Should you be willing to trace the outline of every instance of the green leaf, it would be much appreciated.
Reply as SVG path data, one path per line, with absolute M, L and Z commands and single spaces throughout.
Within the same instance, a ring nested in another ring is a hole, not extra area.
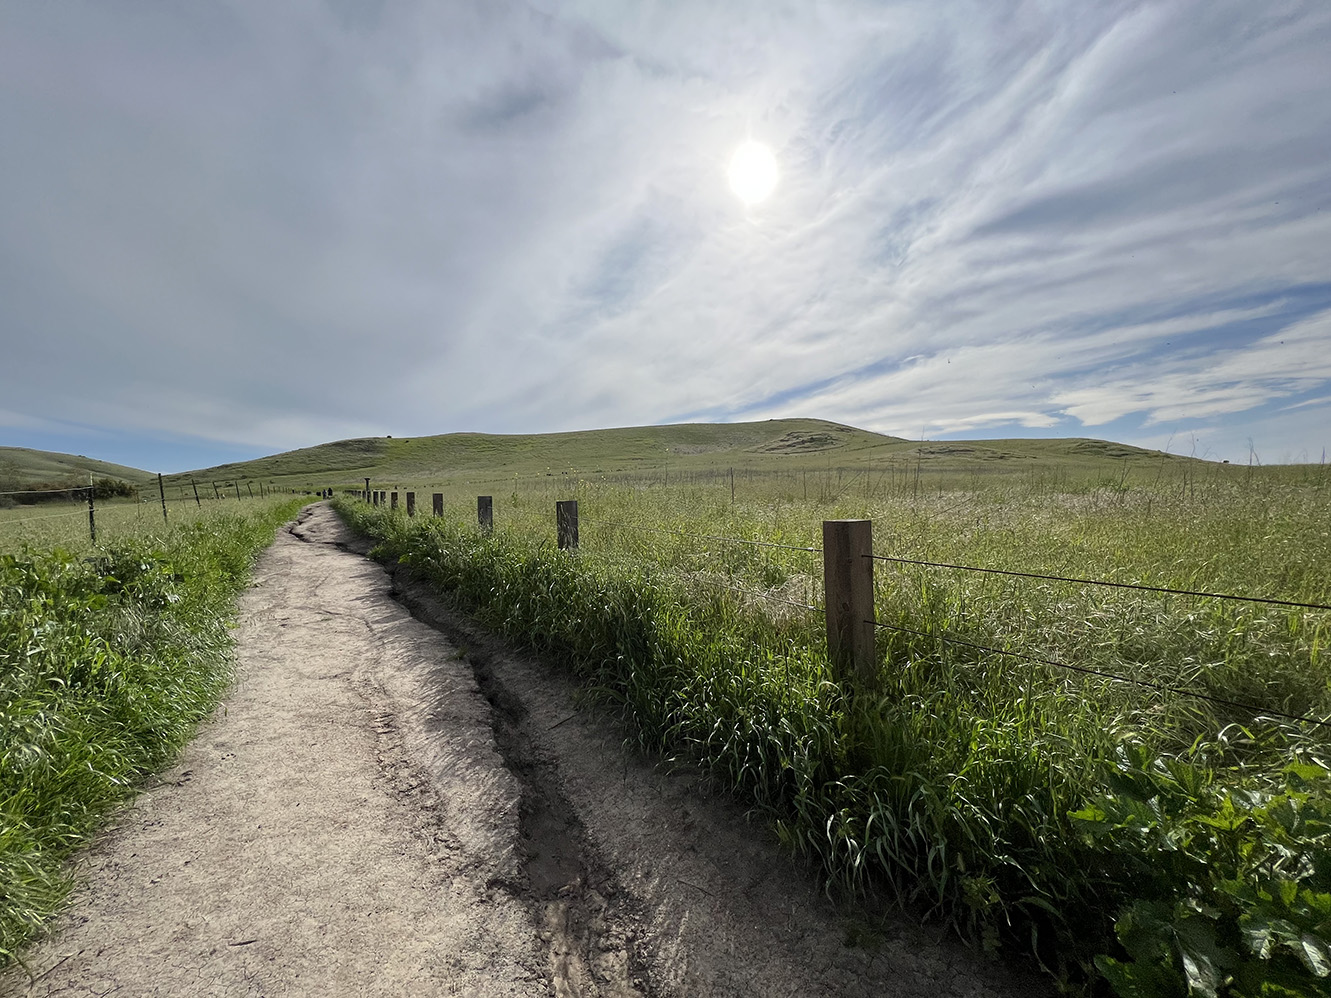
M 1120 998 L 1186 998 L 1186 988 L 1183 981 L 1174 969 L 1160 964 L 1125 963 L 1100 954 L 1094 958 L 1095 966 Z
M 1297 882 L 1289 880 L 1284 880 L 1279 883 L 1279 895 L 1281 900 L 1286 907 L 1291 906 L 1298 894 L 1298 886 Z
M 1331 950 L 1326 941 L 1313 934 L 1304 932 L 1301 937 L 1299 949 L 1295 952 L 1301 961 L 1316 977 L 1323 978 L 1331 974 Z
M 1284 774 L 1296 776 L 1302 780 L 1309 781 L 1331 777 L 1331 769 L 1317 765 L 1304 762 L 1295 761 L 1287 765 L 1284 770 Z
M 1240 930 L 1250 951 L 1261 959 L 1269 960 L 1278 945 L 1282 944 L 1301 947 L 1301 933 L 1293 924 L 1284 919 L 1269 917 L 1259 912 L 1245 914 L 1239 918 Z

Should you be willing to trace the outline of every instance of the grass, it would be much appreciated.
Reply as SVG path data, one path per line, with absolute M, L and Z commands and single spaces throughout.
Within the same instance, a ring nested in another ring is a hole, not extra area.
M 0 492 L 26 487 L 25 483 L 61 480 L 86 485 L 90 475 L 124 480 L 140 487 L 155 482 L 155 476 L 149 472 L 80 455 L 71 455 L 26 448 L 0 446 Z
M 89 527 L 86 500 L 45 503 L 0 510 L 0 553 L 17 551 L 26 547 L 37 549 L 57 547 L 73 552 L 83 552 L 93 548 Z M 192 497 L 185 501 L 175 498 L 169 499 L 167 522 L 163 522 L 162 509 L 153 488 L 153 498 L 146 501 L 119 500 L 95 502 L 95 518 L 99 542 L 132 538 L 208 519 L 218 514 L 254 508 L 248 495 L 239 504 L 233 496 L 220 500 L 211 497 L 197 506 Z
M 70 546 L 27 547 L 0 554 L 0 966 L 19 958 L 22 946 L 59 910 L 72 886 L 68 860 L 115 808 L 133 797 L 143 778 L 167 765 L 228 687 L 231 661 L 230 621 L 256 555 L 271 542 L 275 526 L 289 519 L 305 500 L 287 497 L 234 506 L 225 504 L 164 530 L 154 517 L 132 533 L 123 522 L 94 547 L 76 530 Z
M 742 491 L 789 489 L 796 476 L 818 490 L 890 491 L 908 481 L 919 491 L 958 481 L 1037 478 L 1052 481 L 1094 478 L 1135 483 L 1164 479 L 1186 485 L 1206 476 L 1244 474 L 1248 471 L 1103 441 L 1081 439 L 914 442 L 817 419 L 786 419 L 744 423 L 666 425 L 557 433 L 504 435 L 461 433 L 405 438 L 386 437 L 345 440 L 166 478 L 169 486 L 241 480 L 299 488 L 363 488 L 367 476 L 376 488 L 392 482 L 449 487 L 486 482 L 497 492 L 516 479 L 524 489 L 539 479 L 581 479 L 630 484 L 653 476 L 667 485 L 685 483 L 728 488 L 732 469 Z
M 476 531 L 474 498 L 452 489 L 444 518 L 416 518 L 339 499 L 342 515 L 380 541 L 382 557 L 404 560 L 503 632 L 568 663 L 600 698 L 620 707 L 642 749 L 702 763 L 765 811 L 789 846 L 819 862 L 830 884 L 914 905 L 985 947 L 1031 955 L 1067 988 L 1135 995 L 1324 994 L 1331 963 L 1331 745 L 1327 728 L 1274 720 L 1273 711 L 1331 719 L 1327 613 L 880 563 L 876 618 L 926 635 L 881 630 L 876 688 L 847 697 L 828 668 L 820 615 L 791 606 L 821 600 L 818 555 L 712 539 L 730 537 L 816 547 L 821 519 L 868 516 L 880 554 L 1324 603 L 1331 602 L 1331 488 L 1318 474 L 1244 473 L 1130 486 L 1121 481 L 973 480 L 930 491 L 903 477 L 894 488 L 822 489 L 807 501 L 797 478 L 768 478 L 760 495 L 731 502 L 728 483 L 668 486 L 646 476 L 634 487 L 592 481 L 522 482 L 495 496 L 495 535 Z M 1222 697 L 1247 706 L 1227 706 L 967 648 L 944 636 Z M 580 499 L 582 549 L 575 554 L 554 550 L 552 499 Z

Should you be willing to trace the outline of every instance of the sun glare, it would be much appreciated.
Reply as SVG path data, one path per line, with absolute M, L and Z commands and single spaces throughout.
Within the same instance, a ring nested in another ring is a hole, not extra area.
M 733 191 L 741 200 L 750 205 L 760 202 L 771 194 L 777 184 L 777 168 L 775 159 L 769 147 L 757 142 L 747 141 L 736 150 L 731 159 L 728 171 L 729 182 Z

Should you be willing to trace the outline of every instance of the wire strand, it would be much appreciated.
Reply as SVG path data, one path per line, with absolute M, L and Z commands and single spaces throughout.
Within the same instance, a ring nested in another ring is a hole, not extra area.
M 77 511 L 41 516 L 10 519 L 0 517 L 0 527 L 12 524 L 64 518 L 75 516 L 82 516 L 86 514 L 86 510 L 77 510 Z
M 970 571 L 980 573 L 1065 582 L 1076 584 L 1181 595 L 1320 610 L 1331 610 L 1331 605 L 1267 598 L 1168 588 L 1138 584 L 1079 578 L 936 562 L 879 555 L 863 555 L 874 560 L 905 564 Z
M 6 491 L 0 492 L 0 496 L 29 495 L 55 494 L 66 493 L 86 493 L 91 486 L 83 485 L 81 486 L 73 486 L 60 489 L 26 490 Z
M 1136 679 L 1097 669 L 993 647 L 948 636 L 875 621 L 865 621 L 876 627 L 922 636 L 987 652 L 1105 678 L 1118 682 L 1148 688 L 1241 709 L 1257 715 L 1269 716 L 1331 728 L 1331 721 L 1320 720 L 1312 717 L 1291 714 L 1197 692 L 1166 684 Z

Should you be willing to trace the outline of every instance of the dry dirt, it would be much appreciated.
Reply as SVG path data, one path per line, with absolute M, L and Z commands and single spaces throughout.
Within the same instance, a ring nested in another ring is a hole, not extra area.
M 0 980 L 0 993 L 39 996 L 556 996 L 674 998 L 724 996 L 1030 996 L 1050 993 L 1045 983 L 1005 969 L 902 918 L 856 946 L 863 933 L 734 801 L 692 773 L 667 773 L 625 750 L 613 720 L 576 703 L 574 685 L 558 668 L 513 652 L 428 592 L 362 556 L 365 546 L 319 503 L 278 534 L 241 603 L 236 687 L 175 765 L 83 855 L 83 884 L 56 930 L 27 954 L 34 980 L 16 970 Z

